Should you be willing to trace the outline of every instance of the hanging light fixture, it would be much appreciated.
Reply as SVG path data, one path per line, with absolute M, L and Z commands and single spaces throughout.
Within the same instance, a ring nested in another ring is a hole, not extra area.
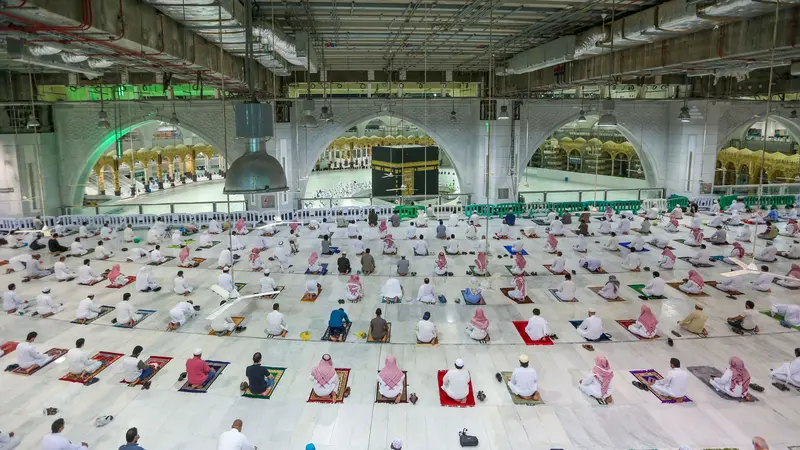
M 31 112 L 27 120 L 26 124 L 27 128 L 36 128 L 40 126 L 41 125 L 40 123 L 33 112 Z
M 690 123 L 691 121 L 691 116 L 689 112 L 689 108 L 688 107 L 684 105 L 681 109 L 681 111 L 678 117 L 681 123 Z
M 457 114 L 455 110 L 452 110 L 450 114 L 450 118 L 449 119 L 451 123 L 457 123 L 458 121 Z
M 329 122 L 333 119 L 333 114 L 329 111 L 329 107 L 327 106 L 322 106 L 321 111 L 319 118 L 322 121 Z
M 170 125 L 177 126 L 181 123 L 180 122 L 176 113 L 175 106 L 174 102 L 173 101 L 172 108 L 172 113 L 170 118 L 168 122 Z
M 507 120 L 509 119 L 508 106 L 506 105 L 502 105 L 500 109 L 500 111 L 498 117 L 499 120 Z
M 308 98 L 302 101 L 302 117 L 300 118 L 300 122 L 301 126 L 309 127 L 313 128 L 318 126 L 318 121 L 314 115 L 315 107 L 313 98 Z
M 105 129 L 109 129 L 110 125 L 107 114 L 104 110 L 104 102 L 103 89 L 101 84 L 100 89 L 100 95 L 101 109 L 98 114 L 98 120 L 97 124 L 98 128 Z
M 798 119 L 798 114 L 797 110 L 792 110 L 790 114 L 790 119 Z
M 597 123 L 597 127 L 616 127 L 618 123 L 617 119 L 613 113 L 615 106 L 615 102 L 611 99 L 603 101 L 603 108 L 606 112 L 601 115 Z
M 586 122 L 585 112 L 582 108 L 579 112 L 579 116 L 577 120 L 578 123 L 582 123 Z

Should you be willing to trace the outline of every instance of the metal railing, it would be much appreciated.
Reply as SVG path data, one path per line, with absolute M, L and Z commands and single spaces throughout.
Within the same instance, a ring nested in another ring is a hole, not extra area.
M 519 191 L 525 203 L 540 202 L 579 202 L 596 200 L 601 201 L 628 200 L 634 199 L 639 200 L 666 198 L 666 188 L 640 188 L 636 189 L 608 189 L 586 190 L 568 190 L 546 191 Z
M 715 185 L 712 189 L 712 193 L 720 196 L 725 195 L 757 196 L 778 195 L 800 195 L 800 183 L 783 183 L 781 184 L 765 184 L 760 188 L 759 184 L 741 185 Z
M 297 198 L 298 209 L 313 208 L 331 208 L 337 206 L 386 206 L 409 205 L 413 202 L 418 205 L 427 206 L 428 204 L 437 205 L 470 205 L 472 194 L 449 194 L 427 195 L 401 196 L 365 196 L 343 197 L 332 198 L 328 197 L 320 198 Z
M 128 205 L 124 204 L 84 206 L 61 207 L 61 210 L 64 215 L 81 215 L 122 214 L 157 214 L 192 213 L 200 211 L 209 212 L 228 212 L 228 203 L 230 203 L 230 211 L 235 212 L 246 211 L 246 201 L 242 200 L 236 201 L 185 202 L 167 203 L 139 204 L 132 204 Z

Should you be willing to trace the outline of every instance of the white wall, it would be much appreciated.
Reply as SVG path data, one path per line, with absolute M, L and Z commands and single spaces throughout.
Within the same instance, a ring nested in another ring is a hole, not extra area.
M 37 215 L 42 214 L 43 194 L 46 214 L 60 214 L 59 181 L 59 172 L 57 164 L 57 150 L 54 133 L 36 134 L 0 135 L 0 156 L 2 163 L 0 170 L 0 188 L 14 191 L 0 194 L 0 216 L 11 217 Z
M 529 177 L 533 176 L 538 179 L 552 180 L 561 182 L 558 188 L 552 190 L 569 190 L 578 188 L 571 188 L 568 183 L 563 183 L 564 178 L 568 177 L 570 183 L 579 183 L 585 185 L 595 185 L 595 175 L 587 173 L 571 172 L 557 170 L 537 168 L 527 168 L 527 173 Z M 611 188 L 616 189 L 637 189 L 650 187 L 647 180 L 616 177 L 612 176 L 597 175 L 597 184 L 599 189 Z M 521 180 L 524 180 L 525 172 L 521 176 Z M 521 187 L 520 190 L 526 190 Z

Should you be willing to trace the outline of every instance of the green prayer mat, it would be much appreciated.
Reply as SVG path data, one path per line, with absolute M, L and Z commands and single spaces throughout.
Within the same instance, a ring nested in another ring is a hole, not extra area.
M 195 240 L 191 239 L 189 239 L 184 241 L 184 245 L 188 246 L 189 245 L 195 242 Z M 172 249 L 181 248 L 181 245 L 170 245 L 168 248 Z
M 779 321 L 779 322 L 783 322 L 785 317 L 779 314 L 773 314 L 768 310 L 761 310 L 760 313 Z M 792 326 L 793 329 L 800 331 L 800 326 Z
M 647 285 L 643 284 L 634 284 L 632 285 L 628 285 L 628 288 L 629 287 L 635 291 L 640 295 L 644 295 L 642 291 L 642 289 Z M 667 297 L 663 296 L 647 296 L 647 299 L 666 299 Z
M 242 393 L 241 396 L 251 398 L 266 399 L 270 399 L 273 394 L 277 388 L 278 384 L 286 370 L 286 368 L 266 367 L 275 380 L 272 388 L 269 394 L 265 396 L 261 395 L 252 394 L 249 389 Z
M 544 404 L 544 401 L 540 400 L 539 401 L 529 400 L 524 399 L 517 395 L 512 392 L 508 386 L 508 384 L 512 375 L 512 371 L 507 371 L 505 372 L 501 372 L 501 376 L 502 375 L 509 393 L 514 404 L 521 405 L 533 406 L 537 405 Z

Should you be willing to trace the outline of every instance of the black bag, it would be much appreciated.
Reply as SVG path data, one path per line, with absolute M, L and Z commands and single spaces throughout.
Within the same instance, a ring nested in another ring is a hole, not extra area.
M 471 436 L 467 434 L 467 430 L 466 428 L 461 432 L 459 432 L 459 438 L 461 447 L 477 447 L 479 442 L 477 436 Z

